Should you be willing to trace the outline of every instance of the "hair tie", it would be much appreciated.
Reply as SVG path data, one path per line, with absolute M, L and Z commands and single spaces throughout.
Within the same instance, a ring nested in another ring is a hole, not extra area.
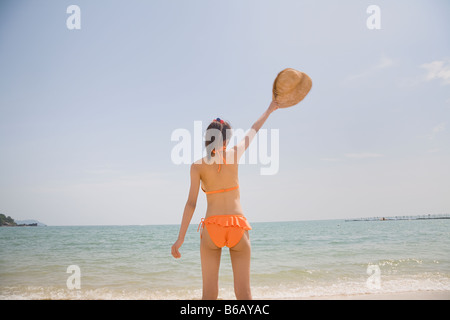
M 215 121 L 220 122 L 222 125 L 224 122 L 224 120 L 220 119 L 221 118 L 217 118 L 212 121 Z

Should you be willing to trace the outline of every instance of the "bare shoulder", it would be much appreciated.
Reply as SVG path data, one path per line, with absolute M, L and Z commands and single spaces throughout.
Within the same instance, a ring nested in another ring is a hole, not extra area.
M 204 159 L 202 158 L 203 159 L 199 159 L 193 162 L 190 167 L 191 172 L 200 172 L 202 167 L 204 164 Z

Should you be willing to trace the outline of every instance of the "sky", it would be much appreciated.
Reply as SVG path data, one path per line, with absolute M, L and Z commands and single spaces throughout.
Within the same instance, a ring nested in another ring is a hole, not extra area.
M 171 153 L 178 142 L 171 135 L 180 129 L 190 133 L 195 145 L 202 137 L 196 134 L 195 124 L 202 124 L 202 131 L 216 117 L 228 120 L 235 129 L 248 130 L 270 104 L 273 81 L 280 70 L 289 67 L 305 72 L 312 78 L 313 86 L 307 97 L 297 106 L 275 111 L 263 126 L 275 146 L 269 148 L 277 168 L 271 175 L 260 173 L 269 165 L 261 158 L 255 163 L 241 163 L 239 173 L 242 207 L 249 221 L 282 221 L 450 213 L 450 20 L 450 3 L 446 0 L 420 1 L 363 1 L 238 0 L 224 1 L 199 0 L 111 1 L 9 1 L 0 3 L 0 212 L 17 220 L 36 219 L 48 225 L 180 224 L 189 188 L 189 164 L 176 164 Z M 205 195 L 200 192 L 192 223 L 199 222 L 206 209 Z M 80 29 L 71 29 L 72 13 L 66 9 L 74 4 L 80 8 Z M 367 10 L 371 4 L 379 7 L 379 16 Z M 251 148 L 259 147 L 263 137 L 259 133 Z M 380 28 L 368 28 L 375 17 Z

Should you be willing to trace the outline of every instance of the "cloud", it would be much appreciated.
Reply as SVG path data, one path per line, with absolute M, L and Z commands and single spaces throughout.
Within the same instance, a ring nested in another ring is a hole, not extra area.
M 446 61 L 440 60 L 442 61 L 434 61 L 430 63 L 426 63 L 419 66 L 427 71 L 427 73 L 425 76 L 425 81 L 441 80 L 442 85 L 450 85 L 450 61 Z
M 435 139 L 436 136 L 440 133 L 445 131 L 446 127 L 446 123 L 440 123 L 432 128 L 431 132 L 426 136 L 431 140 Z
M 382 55 L 382 56 L 379 62 L 374 68 L 374 69 L 379 70 L 377 69 L 382 69 L 393 66 L 394 65 L 394 61 L 385 55 Z
M 394 60 L 388 57 L 384 54 L 383 53 L 378 62 L 378 63 L 374 65 L 362 72 L 357 74 L 350 75 L 344 80 L 345 82 L 352 81 L 362 78 L 368 77 L 371 76 L 380 70 L 388 68 L 394 66 L 395 64 Z
M 383 157 L 383 155 L 378 153 L 351 153 L 349 154 L 345 154 L 345 157 L 348 158 L 358 159 L 373 158 Z

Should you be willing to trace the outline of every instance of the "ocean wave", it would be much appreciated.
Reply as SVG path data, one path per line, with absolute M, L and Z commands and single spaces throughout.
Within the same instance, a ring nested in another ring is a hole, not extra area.
M 252 292 L 254 299 L 300 299 L 325 298 L 331 296 L 347 296 L 365 294 L 381 294 L 426 291 L 450 291 L 450 277 L 446 274 L 423 274 L 412 276 L 385 276 L 381 278 L 379 289 L 368 286 L 364 279 L 338 279 L 334 281 L 293 281 L 280 284 L 273 281 L 271 285 L 256 284 L 252 286 Z M 105 287 L 101 288 L 82 288 L 78 290 L 70 290 L 60 287 L 22 286 L 0 288 L 0 300 L 124 300 L 192 300 L 201 299 L 201 287 L 167 288 L 151 288 L 145 289 Z M 219 290 L 219 299 L 235 299 L 234 292 L 232 285 L 227 285 Z

